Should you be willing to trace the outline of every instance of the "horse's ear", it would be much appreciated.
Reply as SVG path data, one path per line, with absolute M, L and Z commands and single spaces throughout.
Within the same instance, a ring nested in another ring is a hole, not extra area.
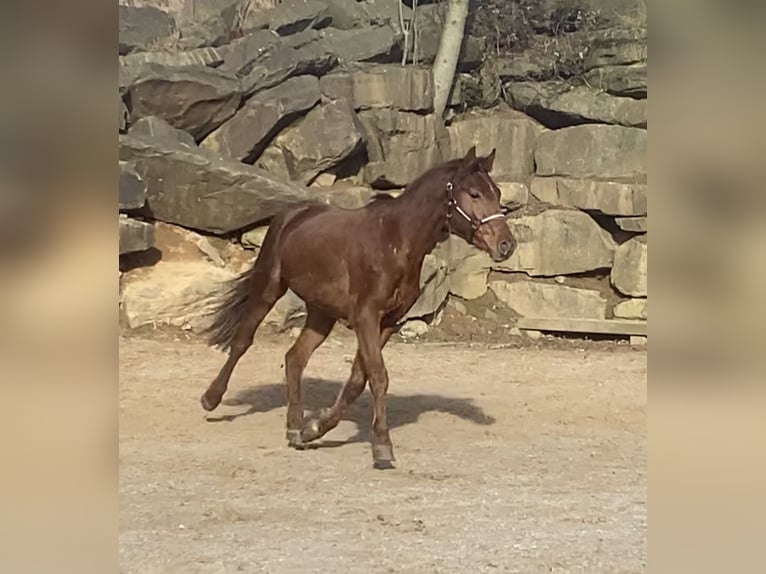
M 464 163 L 469 164 L 476 160 L 476 147 L 472 146 L 468 151 L 463 159 Z
M 481 159 L 481 163 L 482 167 L 485 172 L 490 173 L 492 170 L 496 153 L 496 149 L 494 147 L 491 152 L 486 156 Z

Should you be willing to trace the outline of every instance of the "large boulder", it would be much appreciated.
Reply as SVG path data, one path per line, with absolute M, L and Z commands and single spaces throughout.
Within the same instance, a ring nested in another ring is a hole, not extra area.
M 497 152 L 492 173 L 494 180 L 523 180 L 532 175 L 535 167 L 534 158 L 538 140 L 546 130 L 536 121 L 518 111 L 505 110 L 491 114 L 485 113 L 470 113 L 452 123 L 448 129 L 450 137 L 453 155 L 457 157 L 463 156 L 471 147 L 476 146 L 477 153 L 485 155 L 495 148 Z
M 238 162 L 217 159 L 200 151 L 181 148 L 164 142 L 136 138 L 129 136 L 120 136 L 120 160 L 133 161 L 136 171 L 147 184 L 147 202 L 155 219 L 194 229 L 221 234 L 233 232 L 269 218 L 289 206 L 309 198 L 307 188 L 277 180 L 261 169 Z
M 216 51 L 224 61 L 218 68 L 223 72 L 240 75 L 254 62 L 263 58 L 268 51 L 282 45 L 279 36 L 268 30 L 257 30 L 216 49 Z
M 323 75 L 337 64 L 337 57 L 321 42 L 315 41 L 296 48 L 280 42 L 265 49 L 259 55 L 242 66 L 237 73 L 241 80 L 244 97 L 247 98 L 258 92 L 275 86 L 293 76 L 306 75 Z
M 291 178 L 308 184 L 320 173 L 338 164 L 359 149 L 364 144 L 364 134 L 351 105 L 347 100 L 336 100 L 316 107 L 302 119 L 282 132 L 275 140 L 275 145 L 283 152 Z
M 648 48 L 646 28 L 611 28 L 594 33 L 588 50 L 584 57 L 583 66 L 586 72 L 599 67 L 636 64 L 647 61 Z
M 233 32 L 237 25 L 239 16 L 245 4 L 244 0 L 185 0 L 182 7 L 177 16 L 178 26 L 181 32 L 180 44 L 185 47 L 212 46 L 226 43 L 231 37 Z
M 427 64 L 433 63 L 437 53 L 443 30 L 446 13 L 444 3 L 422 3 L 417 9 L 417 27 L 418 33 L 416 57 L 418 63 Z M 461 72 L 469 71 L 481 65 L 485 55 L 488 51 L 485 38 L 466 34 L 463 39 L 456 69 Z M 411 30 L 409 37 L 409 50 L 411 55 L 415 47 L 413 40 L 414 35 Z M 409 61 L 412 56 L 407 56 Z
M 437 312 L 446 300 L 449 294 L 448 267 L 448 262 L 445 256 L 443 245 L 439 245 L 431 253 L 427 254 L 421 267 L 420 284 L 421 291 L 418 298 L 401 320 L 404 321 L 417 318 L 430 316 Z
M 645 62 L 636 64 L 621 66 L 605 66 L 593 69 L 585 74 L 585 78 L 593 88 L 603 90 L 611 94 L 636 98 L 647 98 L 647 66 Z
M 310 28 L 320 28 L 329 24 L 331 20 L 326 4 L 320 0 L 282 0 L 279 4 L 270 9 L 264 10 L 251 10 L 247 11 L 242 21 L 242 30 L 247 31 L 267 28 L 283 36 L 288 36 Z
M 510 282 L 499 280 L 490 282 L 489 287 L 501 302 L 523 317 L 554 318 L 605 319 L 607 300 L 599 292 L 591 290 L 574 288 L 557 284 L 547 284 L 528 281 L 520 281 Z
M 205 66 L 181 68 L 167 68 L 156 64 L 144 70 L 127 90 L 131 105 L 131 120 L 135 121 L 142 117 L 155 115 L 162 118 L 174 127 L 186 131 L 199 141 L 234 114 L 239 106 L 242 96 L 241 85 L 236 77 Z
M 451 158 L 452 154 L 450 147 L 449 134 L 442 124 L 442 119 L 433 114 L 425 115 L 388 109 L 372 109 L 359 112 L 359 118 L 366 133 L 368 162 L 364 171 L 364 180 L 375 188 L 403 187 L 430 168 Z
M 539 136 L 534 156 L 538 176 L 566 176 L 578 178 L 612 179 L 646 177 L 647 131 L 643 129 L 594 124 L 571 127 L 544 132 Z
M 598 211 L 608 215 L 631 216 L 645 215 L 647 211 L 647 205 L 646 184 L 553 177 L 535 177 L 531 183 L 531 193 L 538 199 L 551 205 L 571 207 L 589 211 Z
M 207 66 L 213 66 L 220 65 L 223 61 L 223 57 L 217 48 L 211 47 L 204 47 L 195 49 L 176 51 L 135 52 L 130 54 L 119 57 L 119 62 L 120 68 L 137 68 L 144 65 L 155 64 L 170 67 Z
M 135 270 L 124 276 L 121 299 L 122 310 L 130 328 L 136 328 L 149 325 L 154 326 L 174 326 L 200 333 L 211 324 L 217 296 L 224 287 L 226 282 L 234 278 L 235 274 L 231 271 L 207 262 L 189 261 L 178 261 L 170 262 L 160 261 L 156 265 Z
M 399 8 L 403 17 L 408 22 L 412 17 L 412 8 L 399 0 L 359 0 L 355 1 L 341 0 L 323 0 L 328 9 L 328 13 L 332 19 L 331 24 L 332 28 L 344 30 L 350 30 L 373 26 L 388 25 L 400 32 Z
M 154 229 L 152 224 L 125 216 L 120 213 L 119 222 L 119 254 L 144 251 L 152 247 L 154 243 Z
M 329 28 L 322 30 L 320 34 L 322 45 L 339 59 L 340 63 L 361 62 L 369 62 L 388 63 L 400 61 L 401 45 L 401 35 L 390 26 L 375 26 L 349 30 L 340 30 Z
M 647 216 L 642 217 L 619 217 L 615 218 L 615 222 L 622 230 L 634 233 L 647 233 Z
M 553 129 L 583 123 L 593 122 L 622 125 L 630 127 L 647 126 L 647 101 L 615 96 L 583 86 L 572 86 L 564 82 L 535 83 L 531 82 L 515 82 L 509 84 L 506 89 L 514 108 L 523 111 L 536 119 L 546 126 Z
M 183 130 L 175 128 L 163 119 L 156 116 L 145 116 L 136 121 L 131 127 L 128 132 L 129 135 L 147 139 L 162 140 L 168 142 L 176 142 L 180 145 L 192 149 L 196 149 L 197 145 L 193 137 L 187 132 Z
M 647 297 L 647 247 L 646 236 L 642 235 L 629 240 L 618 247 L 615 252 L 613 266 L 611 272 L 611 283 L 621 293 L 635 297 Z
M 137 7 L 118 5 L 119 54 L 126 54 L 134 50 L 156 49 L 170 46 L 176 36 L 176 26 L 174 18 L 165 12 L 154 7 L 148 6 Z
M 615 318 L 628 319 L 647 320 L 647 299 L 643 298 L 632 298 L 619 302 L 613 309 L 613 314 Z
M 204 148 L 226 157 L 250 163 L 258 156 L 277 133 L 297 118 L 299 114 L 312 108 L 320 99 L 319 82 L 316 77 L 307 75 L 292 78 L 275 87 L 261 92 L 249 99 L 237 113 L 209 135 L 200 145 Z
M 120 169 L 119 186 L 119 211 L 126 211 L 140 208 L 146 203 L 147 185 L 135 170 L 134 166 L 128 162 L 120 161 L 119 164 Z
M 390 107 L 404 111 L 429 111 L 433 109 L 433 84 L 431 69 L 389 64 L 391 65 L 359 65 L 354 68 L 333 72 L 321 78 L 320 88 L 323 95 L 331 99 L 349 99 L 356 110 L 375 108 L 385 108 Z
M 505 271 L 521 271 L 531 276 L 553 276 L 585 272 L 612 267 L 616 245 L 610 234 L 603 230 L 590 216 L 580 211 L 572 210 L 550 209 L 539 214 L 508 219 L 509 226 L 514 237 L 518 243 L 515 251 L 508 260 L 500 263 L 491 263 L 493 268 Z

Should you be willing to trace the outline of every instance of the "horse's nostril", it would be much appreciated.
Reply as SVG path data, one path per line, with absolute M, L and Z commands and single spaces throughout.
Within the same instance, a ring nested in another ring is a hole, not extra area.
M 498 246 L 498 249 L 501 255 L 505 256 L 506 255 L 511 251 L 512 246 L 510 241 L 504 240 L 503 242 L 502 240 Z

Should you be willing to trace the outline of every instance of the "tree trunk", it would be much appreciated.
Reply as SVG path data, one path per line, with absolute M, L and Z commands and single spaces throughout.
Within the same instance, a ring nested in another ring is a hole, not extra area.
M 434 109 L 439 116 L 443 115 L 451 90 L 463 40 L 465 23 L 469 6 L 469 0 L 448 0 L 447 14 L 439 45 L 433 66 L 434 92 Z

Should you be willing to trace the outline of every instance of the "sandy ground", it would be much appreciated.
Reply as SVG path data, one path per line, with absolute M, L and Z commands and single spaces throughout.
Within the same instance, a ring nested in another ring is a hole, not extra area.
M 496 348 L 483 344 L 390 343 L 384 352 L 390 375 L 389 419 L 398 468 L 387 471 L 372 470 L 368 437 L 372 405 L 368 390 L 318 448 L 300 452 L 286 447 L 282 358 L 290 343 L 285 337 L 260 337 L 236 370 L 223 405 L 211 415 L 203 412 L 197 400 L 222 364 L 223 355 L 196 342 L 143 338 L 121 338 L 120 462 L 121 466 L 121 571 L 127 573 L 193 573 L 202 572 L 335 573 L 572 572 L 613 574 L 644 571 L 646 562 L 646 353 L 642 350 Z M 303 383 L 307 410 L 329 406 L 349 370 L 350 338 L 334 335 L 314 356 Z

